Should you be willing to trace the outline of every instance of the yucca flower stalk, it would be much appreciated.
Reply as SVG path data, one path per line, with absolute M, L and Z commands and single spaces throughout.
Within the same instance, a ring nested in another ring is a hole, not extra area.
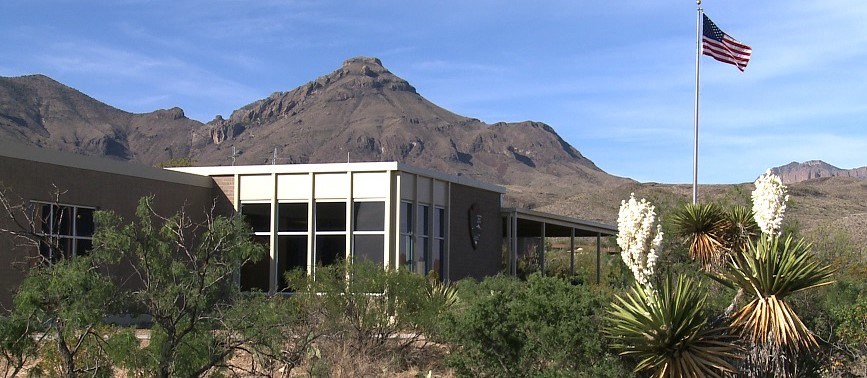
M 752 193 L 753 210 L 756 223 L 758 224 L 763 234 L 772 237 L 779 235 L 787 202 L 789 197 L 786 193 L 786 188 L 782 183 L 780 177 L 773 174 L 770 169 L 754 182 L 756 188 Z
M 632 272 L 637 282 L 644 287 L 652 287 L 651 279 L 654 273 L 654 268 L 662 241 L 663 235 L 661 228 L 656 222 L 655 207 L 644 199 L 636 200 L 633 193 L 628 201 L 622 200 L 618 218 L 618 233 L 617 242 L 621 250 L 621 256 L 624 262 Z

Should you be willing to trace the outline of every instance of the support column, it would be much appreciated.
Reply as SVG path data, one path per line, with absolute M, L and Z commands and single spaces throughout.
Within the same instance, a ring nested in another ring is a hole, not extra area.
M 575 257 L 574 252 L 575 254 L 575 230 L 574 228 L 570 228 L 570 275 L 574 277 L 575 273 Z
M 601 267 L 601 233 L 597 233 L 596 238 L 596 283 L 598 284 L 600 283 Z
M 545 226 L 547 225 L 543 222 L 540 227 L 541 229 L 539 255 L 540 253 L 539 259 L 540 271 L 543 276 L 545 275 L 545 248 L 545 242 L 546 240 L 545 235 L 546 231 Z

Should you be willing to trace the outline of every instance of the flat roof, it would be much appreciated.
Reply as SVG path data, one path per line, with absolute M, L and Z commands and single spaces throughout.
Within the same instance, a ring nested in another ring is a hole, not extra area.
M 214 187 L 211 179 L 195 175 L 142 165 L 135 163 L 120 161 L 99 157 L 89 156 L 43 148 L 34 147 L 18 143 L 0 140 L 0 157 L 6 157 L 15 159 L 32 161 L 60 166 L 141 178 L 208 188 Z
M 416 167 L 402 163 L 392 161 L 390 162 L 361 162 L 339 163 L 295 164 L 251 165 L 185 167 L 166 168 L 175 171 L 206 176 L 271 174 L 316 173 L 348 172 L 397 171 L 410 173 L 477 188 L 488 190 L 502 194 L 506 193 L 506 189 L 501 186 L 488 183 L 465 176 L 459 175 L 452 175 L 433 170 Z
M 585 220 L 527 209 L 515 208 L 505 208 L 501 209 L 501 216 L 512 215 L 517 217 L 518 226 L 517 233 L 519 237 L 536 237 L 540 236 L 540 226 L 545 223 L 545 237 L 570 237 L 572 228 L 576 230 L 575 235 L 581 237 L 602 235 L 607 236 L 615 235 L 619 232 L 616 226 L 593 221 Z

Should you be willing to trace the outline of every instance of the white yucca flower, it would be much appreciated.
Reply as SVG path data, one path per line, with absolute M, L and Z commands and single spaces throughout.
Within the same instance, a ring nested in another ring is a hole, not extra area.
M 629 267 L 637 281 L 644 287 L 651 288 L 650 280 L 654 273 L 654 266 L 658 256 L 663 236 L 661 226 L 656 224 L 655 207 L 644 199 L 637 201 L 632 193 L 628 201 L 622 201 L 618 218 L 618 233 L 617 242 L 621 249 L 621 256 L 625 264 Z
M 779 176 L 772 174 L 770 169 L 755 181 L 755 189 L 752 193 L 753 210 L 755 220 L 765 235 L 771 237 L 779 234 L 783 219 L 787 201 L 789 197 L 786 193 L 786 188 L 783 184 Z

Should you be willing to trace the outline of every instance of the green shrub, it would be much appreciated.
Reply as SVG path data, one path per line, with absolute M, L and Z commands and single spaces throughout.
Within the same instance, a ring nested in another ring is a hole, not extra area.
M 526 282 L 500 276 L 486 279 L 480 283 L 468 281 L 459 283 L 460 306 L 446 317 L 443 336 L 448 340 L 452 349 L 447 362 L 459 376 L 501 376 L 520 377 L 539 376 L 554 377 L 558 376 L 619 377 L 630 375 L 620 360 L 607 351 L 606 341 L 601 337 L 601 315 L 610 298 L 603 288 L 581 285 L 572 285 L 563 278 L 545 277 L 537 274 L 530 276 Z

